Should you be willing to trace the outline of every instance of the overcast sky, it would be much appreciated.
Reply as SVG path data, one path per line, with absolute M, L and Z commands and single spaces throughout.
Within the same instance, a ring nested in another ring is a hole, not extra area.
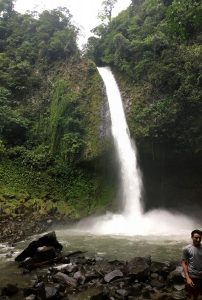
M 79 43 L 80 47 L 83 43 L 87 42 L 87 38 L 91 35 L 90 30 L 95 27 L 101 22 L 97 19 L 98 11 L 102 9 L 102 5 L 101 4 L 103 0 L 25 0 L 16 0 L 15 9 L 20 12 L 23 13 L 28 10 L 33 11 L 33 10 L 40 11 L 47 9 L 53 9 L 60 6 L 63 7 L 67 7 L 70 11 L 73 16 L 73 20 L 75 25 L 81 28 L 82 34 L 79 39 Z M 130 4 L 132 0 L 118 0 L 114 8 L 113 12 L 113 16 L 115 16 L 122 10 L 126 9 Z

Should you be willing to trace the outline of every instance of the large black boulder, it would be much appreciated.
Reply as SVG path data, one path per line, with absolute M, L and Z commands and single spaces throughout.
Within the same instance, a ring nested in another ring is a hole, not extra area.
M 57 251 L 61 251 L 63 247 L 57 240 L 55 232 L 54 231 L 44 235 L 37 240 L 31 242 L 28 246 L 28 247 L 23 250 L 15 259 L 15 261 L 20 262 L 24 261 L 25 259 L 29 257 L 32 258 L 36 255 L 37 251 L 38 248 L 46 246 L 47 247 L 52 247 Z

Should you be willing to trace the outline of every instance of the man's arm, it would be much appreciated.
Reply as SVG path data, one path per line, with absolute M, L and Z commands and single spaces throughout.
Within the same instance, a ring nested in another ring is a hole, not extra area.
M 193 287 L 194 285 L 193 281 L 192 280 L 189 275 L 188 270 L 188 262 L 186 260 L 182 260 L 182 266 L 186 280 L 187 284 Z

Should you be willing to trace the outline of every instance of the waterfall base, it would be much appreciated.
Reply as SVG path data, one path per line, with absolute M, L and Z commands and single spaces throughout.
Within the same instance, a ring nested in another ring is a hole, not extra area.
M 194 221 L 185 216 L 178 214 L 173 214 L 167 211 L 163 210 L 153 210 L 145 214 L 139 215 L 133 214 L 129 215 L 108 213 L 102 216 L 89 218 L 82 221 L 77 224 L 75 228 L 76 230 L 90 232 L 88 233 L 99 235 L 125 235 L 129 236 L 140 235 L 169 235 L 189 235 L 190 233 L 195 227 Z

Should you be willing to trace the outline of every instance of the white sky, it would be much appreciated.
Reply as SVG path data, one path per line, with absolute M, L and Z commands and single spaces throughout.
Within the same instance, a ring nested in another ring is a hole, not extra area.
M 32 11 L 36 10 L 37 11 L 41 11 L 47 9 L 53 9 L 57 7 L 67 7 L 73 16 L 73 21 L 75 25 L 81 29 L 81 35 L 79 39 L 79 46 L 87 42 L 87 38 L 93 34 L 89 31 L 101 23 L 97 18 L 98 13 L 102 8 L 102 4 L 101 6 L 103 0 L 55 0 L 57 1 L 51 0 L 16 0 L 15 9 L 20 12 L 23 13 L 28 10 Z M 113 16 L 115 16 L 121 11 L 127 8 L 130 4 L 132 0 L 118 0 L 113 10 Z

